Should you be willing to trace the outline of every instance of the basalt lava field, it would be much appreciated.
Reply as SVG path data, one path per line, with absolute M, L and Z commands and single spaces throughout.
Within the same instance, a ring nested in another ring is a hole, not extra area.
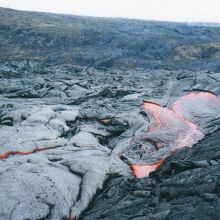
M 174 24 L 128 20 L 101 19 L 16 11 L 0 8 L 0 37 L 2 41 L 0 58 L 0 220 L 62 220 L 81 219 L 86 220 L 101 219 L 164 220 L 191 219 L 218 220 L 220 216 L 220 77 L 219 61 L 220 28 L 211 26 Z M 164 47 L 161 47 L 162 38 Z

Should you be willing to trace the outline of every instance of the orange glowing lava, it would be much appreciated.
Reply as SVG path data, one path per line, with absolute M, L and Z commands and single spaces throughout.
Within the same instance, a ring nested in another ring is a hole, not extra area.
M 168 130 L 172 128 L 172 131 L 175 132 L 181 131 L 181 135 L 177 140 L 178 145 L 175 147 L 179 148 L 188 146 L 189 147 L 198 142 L 203 136 L 197 125 L 189 121 L 182 116 L 181 113 L 177 112 L 172 108 L 173 109 L 168 109 L 161 106 L 155 103 L 146 101 L 143 104 L 143 106 L 144 110 L 148 111 L 153 117 L 156 123 L 156 127 L 154 124 L 149 126 L 149 132 L 159 131 L 160 130 L 164 129 Z M 163 145 L 159 143 L 157 143 L 157 147 L 158 149 L 162 147 L 163 147 Z M 180 129 L 181 127 L 186 129 L 184 131 Z
M 57 147 L 49 147 L 47 148 L 39 148 L 35 149 L 32 151 L 23 152 L 21 151 L 10 151 L 3 154 L 0 154 L 0 159 L 6 159 L 10 156 L 17 155 L 27 155 L 43 151 L 56 148 Z
M 147 176 L 149 176 L 150 173 L 160 168 L 164 161 L 162 160 L 154 164 L 144 165 L 134 165 L 136 164 L 131 165 L 131 168 L 136 178 L 143 178 Z
M 73 220 L 72 215 L 72 211 L 73 210 L 69 209 L 69 213 L 68 220 Z
M 103 118 L 105 119 L 101 119 L 101 123 L 105 125 L 110 125 L 111 123 L 111 119 L 107 118 Z
M 150 112 L 154 118 L 154 119 L 156 123 L 156 125 L 155 126 L 151 126 L 149 127 L 149 131 L 153 131 L 157 130 L 163 126 L 163 125 L 160 115 L 161 117 L 160 113 L 159 113 L 162 107 L 159 105 L 155 103 L 148 101 L 144 101 L 143 103 L 143 107 L 145 110 Z
M 157 104 L 150 101 L 144 101 L 142 106 L 144 110 L 148 111 L 153 118 L 154 123 L 151 123 L 149 126 L 150 137 L 154 134 L 159 135 L 166 131 L 168 136 L 173 137 L 172 141 L 175 143 L 174 147 L 168 149 L 172 154 L 178 151 L 183 148 L 187 147 L 191 147 L 204 137 L 201 127 L 197 123 L 192 120 L 194 116 L 193 112 L 199 111 L 198 106 L 202 107 L 209 106 L 209 103 L 214 103 L 220 105 L 220 99 L 214 94 L 210 92 L 203 91 L 201 92 L 192 92 L 182 97 L 174 103 L 170 109 L 161 106 Z M 134 174 L 138 178 L 142 178 L 148 176 L 152 172 L 158 169 L 162 165 L 164 161 L 160 159 L 160 161 L 154 164 L 140 165 L 134 164 L 130 166 Z M 158 142 L 155 142 L 158 152 L 164 145 Z M 147 141 L 155 141 L 150 139 Z
M 173 111 L 178 112 L 180 110 L 182 110 L 182 104 L 185 102 L 194 102 L 196 100 L 204 100 L 204 101 L 208 100 L 213 102 L 217 104 L 220 104 L 220 100 L 214 93 L 206 91 L 198 91 L 200 92 L 194 91 L 196 92 L 191 92 L 182 97 L 173 104 L 172 109 Z

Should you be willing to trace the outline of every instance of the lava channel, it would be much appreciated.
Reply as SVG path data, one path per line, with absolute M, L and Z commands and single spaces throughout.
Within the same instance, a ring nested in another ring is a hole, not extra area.
M 45 151 L 51 149 L 57 148 L 57 146 L 55 147 L 39 148 L 37 148 L 32 151 L 23 151 L 25 152 L 19 151 L 10 151 L 3 154 L 0 154 L 0 158 L 1 160 L 6 159 L 11 156 L 18 155 L 28 155 L 43 151 Z

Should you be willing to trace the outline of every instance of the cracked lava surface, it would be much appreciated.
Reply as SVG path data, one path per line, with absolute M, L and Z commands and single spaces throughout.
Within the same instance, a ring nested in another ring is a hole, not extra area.
M 18 69 L 8 63 L 8 67 L 20 73 L 15 77 L 2 78 L 0 85 L 2 89 L 0 96 L 1 101 L 0 112 L 0 200 L 2 205 L 0 209 L 1 219 L 69 219 L 74 218 L 97 219 L 96 213 L 105 208 L 95 198 L 103 199 L 108 188 L 109 190 L 118 178 L 105 181 L 110 176 L 118 175 L 122 179 L 130 178 L 134 187 L 138 178 L 139 182 L 153 180 L 151 176 L 161 172 L 169 161 L 178 156 L 182 149 L 193 146 L 200 141 L 207 135 L 211 134 L 219 129 L 220 102 L 218 97 L 220 90 L 218 81 L 211 79 L 218 78 L 219 74 L 212 74 L 212 78 L 208 77 L 206 72 L 186 73 L 186 78 L 177 79 L 182 72 L 156 71 L 152 72 L 146 71 L 144 75 L 127 69 L 126 76 L 122 70 L 115 75 L 101 70 L 81 68 L 79 75 L 74 72 L 75 66 L 67 66 L 45 67 L 45 72 L 54 72 L 53 78 L 47 73 L 44 77 L 39 73 L 30 74 L 30 79 L 26 79 Z M 182 170 L 188 167 L 205 167 L 214 166 L 215 161 L 202 162 L 178 163 Z M 114 184 L 116 191 L 108 194 L 109 199 L 117 200 L 118 185 Z M 88 211 L 84 212 L 94 199 L 93 205 Z M 138 191 L 133 201 L 139 200 Z M 103 189 L 97 198 L 96 194 L 99 189 Z M 160 87 L 157 85 L 159 80 L 163 82 Z M 135 73 L 136 81 L 132 80 Z M 149 213 L 150 219 L 154 213 Z M 91 213 L 93 206 L 95 212 Z M 172 87 L 169 86 L 172 79 Z M 132 87 L 126 87 L 129 83 Z M 123 75 L 124 80 L 120 80 Z M 195 148 L 190 148 L 191 152 Z M 61 74 L 57 74 L 60 70 Z

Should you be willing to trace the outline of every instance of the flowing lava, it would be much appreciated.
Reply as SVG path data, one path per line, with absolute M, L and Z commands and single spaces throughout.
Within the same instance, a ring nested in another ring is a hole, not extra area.
M 143 178 L 147 176 L 149 176 L 150 173 L 160 168 L 164 161 L 162 160 L 158 162 L 158 163 L 146 165 L 134 165 L 136 164 L 131 165 L 131 169 L 133 172 L 136 178 Z
M 103 118 L 105 119 L 101 119 L 101 123 L 108 126 L 109 125 L 111 124 L 111 119 L 109 118 Z
M 163 125 L 161 118 L 161 116 L 160 111 L 163 110 L 159 104 L 148 101 L 144 101 L 143 104 L 143 108 L 151 113 L 156 123 L 156 125 L 152 126 L 149 127 L 149 131 L 154 131 L 160 129 Z
M 218 105 L 220 104 L 220 100 L 216 95 L 211 92 L 206 91 L 208 92 L 203 91 L 205 92 L 192 92 L 182 97 L 173 104 L 172 109 L 172 110 L 176 112 L 181 112 L 182 114 L 185 109 L 186 111 L 186 107 L 188 107 L 197 101 L 200 101 L 200 105 L 202 103 L 203 105 L 208 103 L 210 102 L 214 103 Z M 194 107 L 196 106 L 192 106 L 190 107 Z
M 69 211 L 68 220 L 73 220 L 72 215 L 72 210 L 70 208 Z
M 153 118 L 154 123 L 149 124 L 149 134 L 145 135 L 152 138 L 151 142 L 155 142 L 158 151 L 165 146 L 157 142 L 159 141 L 162 143 L 167 141 L 167 147 L 170 152 L 170 155 L 185 147 L 191 147 L 204 137 L 205 132 L 205 128 L 216 127 L 211 123 L 219 120 L 220 99 L 212 93 L 204 91 L 200 92 L 192 92 L 182 97 L 173 104 L 170 109 L 165 108 L 157 104 L 150 101 L 143 101 L 143 109 L 147 111 Z M 151 164 L 142 165 L 132 164 L 131 168 L 134 174 L 138 178 L 142 178 L 148 176 L 152 172 L 160 168 L 166 158 L 162 160 L 158 156 L 159 161 L 155 163 Z M 169 148 L 169 144 L 171 145 L 175 142 L 174 148 Z M 207 114 L 209 117 L 208 119 Z
M 172 109 L 168 109 L 154 103 L 145 101 L 143 105 L 143 109 L 147 111 L 152 115 L 154 120 L 157 124 L 150 124 L 149 128 L 149 132 L 152 134 L 156 140 L 152 140 L 150 141 L 156 142 L 157 147 L 158 149 L 163 147 L 163 141 L 167 144 L 172 141 L 176 143 L 176 148 L 180 149 L 181 148 L 186 146 L 190 147 L 203 137 L 203 135 L 197 125 L 184 118 L 182 115 Z M 160 142 L 156 141 L 157 140 L 161 141 Z
M 6 159 L 10 156 L 17 155 L 27 155 L 43 151 L 47 151 L 46 150 L 57 148 L 55 147 L 49 147 L 45 148 L 39 148 L 35 149 L 32 151 L 28 151 L 24 152 L 20 151 L 10 151 L 3 154 L 0 154 L 0 159 Z

